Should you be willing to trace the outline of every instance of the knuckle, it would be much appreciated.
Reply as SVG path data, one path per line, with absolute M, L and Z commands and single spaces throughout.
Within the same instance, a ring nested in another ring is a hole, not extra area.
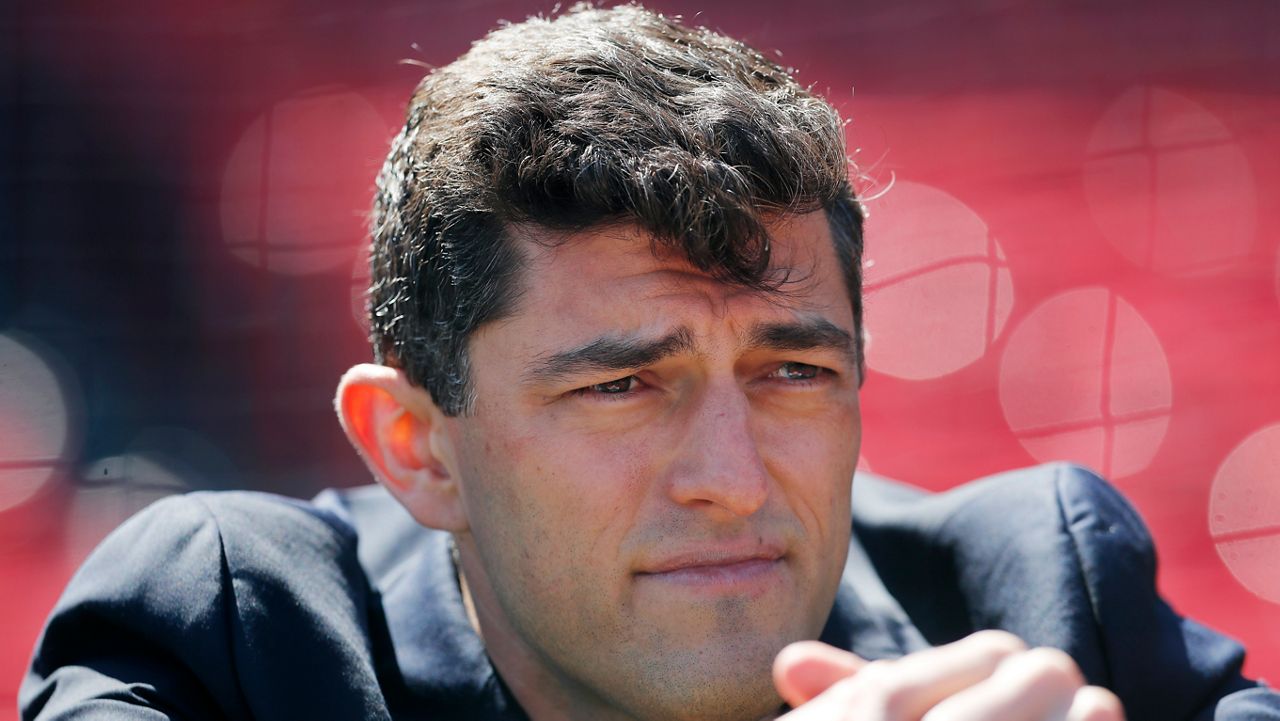
M 890 660 L 877 660 L 862 668 L 851 680 L 850 692 L 853 700 L 862 702 L 885 710 L 887 718 L 894 718 L 891 711 L 902 706 L 908 700 L 895 662 Z
M 819 695 L 797 707 L 793 714 L 788 714 L 785 718 L 790 719 L 793 715 L 798 719 L 811 719 L 828 718 L 829 714 L 838 711 L 843 714 L 857 707 L 860 696 L 855 678 L 849 677 L 836 682 L 829 687 Z M 845 718 L 845 715 L 838 715 L 833 718 Z
M 876 660 L 869 663 L 858 672 L 858 677 L 863 678 L 872 679 L 878 682 L 888 679 L 894 675 L 893 669 L 897 665 L 895 661 L 891 660 Z
M 1035 678 L 1048 685 L 1061 690 L 1072 690 L 1080 688 L 1085 682 L 1082 674 L 1073 658 L 1065 652 L 1055 648 L 1039 647 L 1021 654 L 1021 662 Z
M 1125 716 L 1122 704 L 1115 694 L 1103 688 L 1092 686 L 1087 686 L 1078 691 L 1073 702 L 1069 719 L 1073 721 L 1124 721 Z
M 1011 633 L 1001 630 L 981 630 L 969 636 L 969 641 L 977 646 L 985 652 L 993 656 L 1002 658 L 1027 650 L 1027 645 L 1022 639 Z
M 882 691 L 881 696 L 878 700 L 882 712 L 887 719 L 897 719 L 906 718 L 906 714 L 913 704 L 915 695 L 910 688 L 899 684 L 893 684 Z
M 863 691 L 869 690 L 874 691 L 887 689 L 891 686 L 894 675 L 894 662 L 890 660 L 876 660 L 868 664 L 858 671 L 850 680 L 854 688 Z

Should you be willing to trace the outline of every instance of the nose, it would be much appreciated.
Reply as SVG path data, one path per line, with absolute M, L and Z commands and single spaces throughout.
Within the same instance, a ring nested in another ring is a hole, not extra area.
M 763 506 L 769 492 L 769 477 L 752 426 L 752 410 L 746 393 L 733 381 L 705 389 L 694 410 L 687 416 L 677 462 L 672 466 L 668 492 L 672 500 L 684 506 L 699 507 L 739 517 L 748 517 Z

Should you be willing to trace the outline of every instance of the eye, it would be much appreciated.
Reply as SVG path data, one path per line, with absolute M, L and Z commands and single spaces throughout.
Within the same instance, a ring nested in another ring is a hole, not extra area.
M 582 395 L 597 395 L 614 396 L 623 395 L 638 389 L 639 379 L 633 375 L 592 385 L 574 391 L 574 393 Z
M 790 381 L 802 381 L 813 380 L 823 373 L 823 369 L 817 366 L 809 364 L 797 362 L 789 362 L 781 364 L 770 376 L 774 378 Z

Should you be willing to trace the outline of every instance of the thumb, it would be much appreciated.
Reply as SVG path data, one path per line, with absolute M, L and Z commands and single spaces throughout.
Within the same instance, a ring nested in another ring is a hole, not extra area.
M 793 708 L 809 701 L 835 683 L 854 674 L 869 662 L 853 654 L 816 641 L 800 641 L 785 647 L 776 657 L 773 666 L 773 679 L 779 694 Z

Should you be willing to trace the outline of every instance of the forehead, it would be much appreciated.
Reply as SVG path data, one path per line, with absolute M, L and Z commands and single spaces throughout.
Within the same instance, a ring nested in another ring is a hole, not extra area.
M 771 267 L 789 278 L 777 292 L 759 291 L 719 281 L 694 268 L 680 254 L 655 248 L 652 236 L 635 226 L 614 226 L 556 235 L 541 230 L 514 232 L 525 257 L 513 312 L 478 329 L 469 340 L 469 353 L 477 395 L 482 399 L 502 394 L 506 381 L 526 375 L 530 367 L 545 359 L 603 342 L 650 343 L 677 336 L 684 338 L 682 356 L 695 355 L 705 360 L 734 358 L 760 344 L 761 333 L 782 326 L 815 328 L 833 326 L 847 337 L 856 337 L 852 309 L 832 243 L 825 213 L 817 212 L 770 223 Z
M 527 258 L 520 282 L 522 291 L 515 315 L 530 312 L 575 315 L 608 306 L 610 300 L 627 296 L 633 301 L 667 302 L 698 298 L 717 306 L 744 298 L 797 309 L 830 304 L 836 298 L 851 312 L 825 212 L 820 211 L 784 217 L 767 224 L 770 243 L 770 273 L 786 279 L 775 292 L 762 291 L 719 280 L 690 264 L 679 250 L 657 242 L 646 231 L 628 223 L 560 234 L 541 228 L 520 227 L 514 235 Z

